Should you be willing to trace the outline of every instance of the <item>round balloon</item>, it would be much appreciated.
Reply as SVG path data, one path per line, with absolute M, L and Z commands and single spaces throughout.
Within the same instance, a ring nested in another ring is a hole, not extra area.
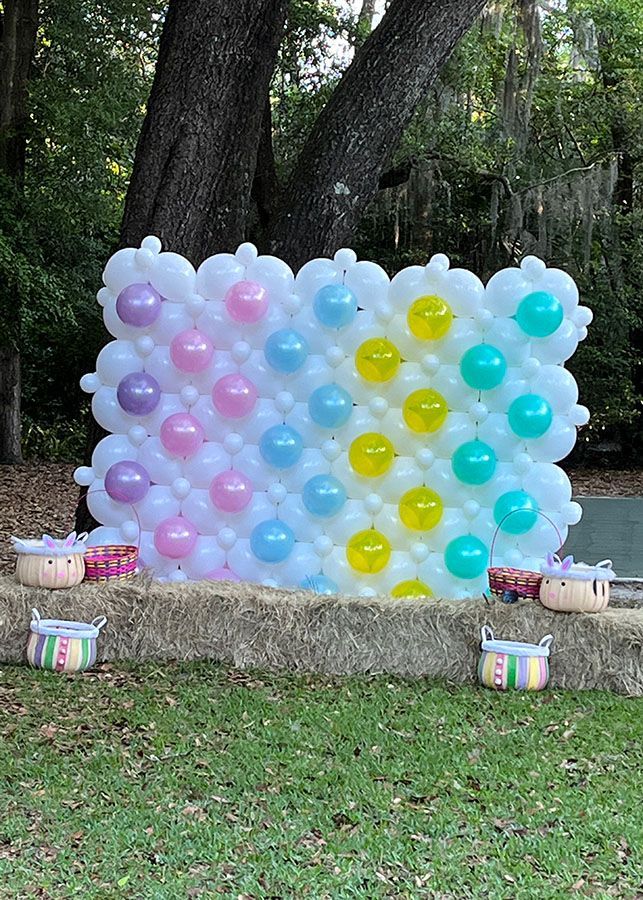
M 209 489 L 210 498 L 214 506 L 223 512 L 236 513 L 246 508 L 252 499 L 253 490 L 251 481 L 242 473 L 233 469 L 229 469 L 218 474 L 213 480 Z
M 520 437 L 530 439 L 541 437 L 550 427 L 553 416 L 551 406 L 542 396 L 534 394 L 526 394 L 519 397 L 511 403 L 508 412 L 509 425 L 514 433 Z
M 407 528 L 418 531 L 426 531 L 432 529 L 439 522 L 443 512 L 443 505 L 441 497 L 434 491 L 424 485 L 407 491 L 399 501 L 399 512 L 401 520 Z
M 173 559 L 180 559 L 189 555 L 194 548 L 198 535 L 197 531 L 191 522 L 181 516 L 172 516 L 159 523 L 154 531 L 154 546 L 160 555 Z
M 408 311 L 407 320 L 410 331 L 418 338 L 422 340 L 436 340 L 443 337 L 451 327 L 453 316 L 451 308 L 443 299 L 436 295 L 426 295 L 419 298 L 412 303 Z
M 478 538 L 472 535 L 463 535 L 451 541 L 447 546 L 445 552 L 445 563 L 450 573 L 456 577 L 469 580 L 479 577 L 485 571 L 488 561 L 488 550 L 484 543 Z
M 366 574 L 374 574 L 381 571 L 389 562 L 391 551 L 390 543 L 384 535 L 374 529 L 367 529 L 353 535 L 349 540 L 346 547 L 346 557 L 351 567 L 358 572 Z
M 203 427 L 197 418 L 189 413 L 184 412 L 174 414 L 166 418 L 161 425 L 160 432 L 160 441 L 164 448 L 172 455 L 187 458 L 193 456 L 200 449 L 204 439 L 204 431 Z
M 471 387 L 477 390 L 489 390 L 499 386 L 506 375 L 507 367 L 504 355 L 496 348 L 488 344 L 479 344 L 466 351 L 460 362 L 460 370 L 463 380 Z
M 259 523 L 252 531 L 250 539 L 251 550 L 256 557 L 263 562 L 276 563 L 284 561 L 290 554 L 293 548 L 295 540 L 292 530 L 287 524 L 277 519 L 271 519 Z
M 392 342 L 383 337 L 369 339 L 360 345 L 355 354 L 355 360 L 357 371 L 367 381 L 382 383 L 390 380 L 397 374 L 401 360 L 400 352 Z
M 120 502 L 135 503 L 143 499 L 149 490 L 150 484 L 150 478 L 146 469 L 136 461 L 124 460 L 115 463 L 107 470 L 104 483 L 106 491 L 111 498 Z
M 137 327 L 145 327 L 153 324 L 160 314 L 162 301 L 159 293 L 149 283 L 135 283 L 127 286 L 119 293 L 116 303 L 116 313 L 123 323 Z
M 192 328 L 181 332 L 172 339 L 170 346 L 170 356 L 173 363 L 180 371 L 187 373 L 196 373 L 205 370 L 212 360 L 214 353 L 214 348 L 209 338 L 198 329 Z
M 505 492 L 499 497 L 494 506 L 494 519 L 501 530 L 510 534 L 525 534 L 536 524 L 539 508 L 535 499 L 529 494 L 522 490 Z
M 215 384 L 212 390 L 212 398 L 214 406 L 223 417 L 236 419 L 246 417 L 254 408 L 257 397 L 257 390 L 253 382 L 240 373 L 234 373 L 222 377 Z
M 554 295 L 543 291 L 537 291 L 528 295 L 520 302 L 515 318 L 518 323 L 525 333 L 533 337 L 546 337 L 554 333 L 559 327 L 563 321 L 564 313 L 562 305 Z
M 391 590 L 391 596 L 397 598 L 415 598 L 432 597 L 433 593 L 430 587 L 423 582 L 417 579 L 413 579 L 400 582 Z
M 298 332 L 292 329 L 285 328 L 274 332 L 267 338 L 264 349 L 264 354 L 267 362 L 274 370 L 286 374 L 290 374 L 298 370 L 306 360 L 309 352 L 309 347 L 305 338 Z
M 453 454 L 451 462 L 453 471 L 458 480 L 465 484 L 479 485 L 487 482 L 493 477 L 496 467 L 496 454 L 491 446 L 479 440 L 473 440 L 460 445 Z
M 326 428 L 339 428 L 347 423 L 351 415 L 353 407 L 351 395 L 343 388 L 336 384 L 329 384 L 320 387 L 313 391 L 309 398 L 308 405 L 310 416 L 315 423 Z
M 225 303 L 228 313 L 232 319 L 240 323 L 253 324 L 259 321 L 268 311 L 268 298 L 267 293 L 263 286 L 256 282 L 247 280 L 238 282 L 230 287 L 225 296 Z
M 280 469 L 285 469 L 297 464 L 303 452 L 303 441 L 301 435 L 293 428 L 284 424 L 280 424 L 267 429 L 260 438 L 259 449 L 263 458 L 268 464 Z
M 377 477 L 383 475 L 392 465 L 395 455 L 394 447 L 390 440 L 382 434 L 373 432 L 361 435 L 352 442 L 349 449 L 349 463 L 357 473 L 366 477 Z
M 443 396 L 432 388 L 416 390 L 406 398 L 403 405 L 403 416 L 406 423 L 411 430 L 418 433 L 429 433 L 437 431 L 444 423 L 447 417 L 448 409 L 447 404 Z
M 325 326 L 336 329 L 342 328 L 350 324 L 355 317 L 357 310 L 357 299 L 351 290 L 342 284 L 328 284 L 321 288 L 315 295 L 313 302 L 313 310 L 318 320 Z
M 312 591 L 318 595 L 333 595 L 339 592 L 338 584 L 326 575 L 320 573 L 312 576 L 308 576 L 300 583 L 300 587 Z
M 117 388 L 117 396 L 118 402 L 122 409 L 130 415 L 140 417 L 145 416 L 153 412 L 159 403 L 161 394 L 160 387 L 156 379 L 146 372 L 134 372 L 125 376 L 120 382 Z
M 313 477 L 307 481 L 303 488 L 302 495 L 302 501 L 306 509 L 314 516 L 324 518 L 336 515 L 343 507 L 347 498 L 346 491 L 341 481 L 332 475 L 319 474 Z

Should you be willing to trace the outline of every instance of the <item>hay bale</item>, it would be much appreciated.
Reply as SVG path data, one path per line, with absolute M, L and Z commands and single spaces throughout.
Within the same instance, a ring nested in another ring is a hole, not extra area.
M 18 586 L 12 578 L 0 579 L 0 663 L 23 660 L 31 608 L 36 605 L 43 616 L 88 621 L 105 613 L 109 621 L 98 642 L 99 660 L 185 660 L 205 658 L 230 663 L 243 668 L 284 669 L 337 675 L 377 673 L 444 678 L 457 682 L 475 681 L 481 625 L 488 623 L 503 639 L 537 641 L 549 632 L 555 636 L 551 666 L 551 686 L 574 689 L 603 688 L 630 695 L 643 695 L 643 608 L 635 602 L 610 608 L 598 615 L 555 613 L 529 601 L 509 606 L 484 601 L 400 600 L 385 598 L 312 597 L 309 593 L 272 589 L 250 584 L 198 583 L 161 584 L 142 577 L 101 586 L 86 583 L 63 592 Z

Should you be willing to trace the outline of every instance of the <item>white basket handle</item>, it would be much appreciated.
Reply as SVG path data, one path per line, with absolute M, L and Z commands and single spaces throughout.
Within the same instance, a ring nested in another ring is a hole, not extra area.
M 490 625 L 483 625 L 481 629 L 481 635 L 482 641 L 490 641 L 494 640 L 494 634 Z
M 612 569 L 613 564 L 611 559 L 605 559 L 595 564 L 595 568 L 601 568 Z
M 39 611 L 35 608 L 32 608 L 32 621 L 35 622 L 40 622 L 41 618 Z
M 539 646 L 543 647 L 548 648 L 550 647 L 553 641 L 553 635 L 549 634 L 540 639 Z
M 107 620 L 106 616 L 102 615 L 97 617 L 92 620 L 91 624 L 99 630 L 105 626 Z

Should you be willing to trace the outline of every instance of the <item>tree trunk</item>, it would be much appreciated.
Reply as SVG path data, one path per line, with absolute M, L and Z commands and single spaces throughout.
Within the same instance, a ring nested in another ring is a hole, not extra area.
M 27 104 L 28 96 L 28 82 L 38 26 L 38 0 L 5 0 L 0 18 L 0 172 L 6 176 L 14 188 L 12 199 L 15 203 L 17 216 L 19 216 L 24 175 L 28 120 Z M 20 392 L 20 311 L 19 298 L 10 287 L 4 285 L 0 303 L 2 326 L 0 333 L 0 463 L 13 464 L 21 461 Z
M 136 153 L 134 166 L 126 201 L 120 239 L 123 245 L 136 246 L 146 234 L 156 234 L 167 247 L 188 257 L 196 266 L 212 252 L 233 248 L 245 238 L 246 221 L 267 92 L 284 26 L 287 0 L 239 0 L 234 4 L 224 0 L 170 0 L 159 48 L 159 55 L 148 107 Z
M 484 0 L 392 0 L 383 20 L 360 49 L 312 129 L 281 199 L 279 210 L 271 230 L 271 250 L 296 268 L 313 256 L 331 253 L 350 239 L 364 210 L 377 191 L 379 179 L 427 90 L 461 38 L 484 6 Z

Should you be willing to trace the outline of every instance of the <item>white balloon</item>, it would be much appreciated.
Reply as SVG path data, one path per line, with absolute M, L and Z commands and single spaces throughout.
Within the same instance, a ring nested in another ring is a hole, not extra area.
M 131 342 L 123 340 L 116 340 L 105 345 L 98 355 L 96 366 L 97 373 L 102 383 L 116 387 L 124 376 L 130 373 L 140 371 L 141 367 L 141 362 L 134 346 Z
M 190 580 L 202 580 L 211 572 L 224 566 L 226 559 L 226 553 L 215 540 L 208 536 L 198 536 L 195 545 L 190 555 L 180 561 L 181 569 Z
M 487 283 L 485 291 L 485 303 L 495 316 L 504 317 L 510 317 L 515 315 L 519 304 L 523 297 L 534 290 L 522 270 L 518 268 L 506 268 L 495 273 Z
M 154 436 L 147 439 L 138 450 L 137 460 L 147 471 L 153 483 L 169 486 L 176 478 L 181 477 L 181 464 L 179 460 L 172 458 L 163 447 L 159 438 Z
M 106 286 L 114 295 L 118 295 L 124 288 L 133 283 L 146 283 L 148 278 L 144 276 L 144 271 L 138 265 L 136 261 L 136 248 L 126 248 L 118 251 L 110 258 L 105 267 L 103 274 L 103 281 Z
M 206 299 L 224 300 L 227 291 L 237 282 L 244 278 L 245 268 L 231 253 L 221 253 L 208 257 L 198 268 L 196 278 L 196 290 Z
M 92 412 L 99 425 L 107 431 L 118 434 L 126 434 L 132 425 L 136 422 L 136 418 L 125 413 L 118 402 L 115 387 L 103 386 L 92 397 Z
M 143 499 L 134 504 L 137 513 L 139 517 L 142 529 L 153 531 L 161 521 L 169 517 L 178 515 L 180 510 L 180 504 L 168 486 L 153 484 L 148 491 Z
M 149 272 L 149 279 L 154 288 L 166 299 L 174 301 L 185 301 L 190 294 L 195 291 L 196 274 L 192 265 L 183 257 L 173 252 L 161 252 L 156 258 Z
M 569 413 L 578 400 L 578 387 L 572 373 L 558 365 L 542 365 L 532 384 L 530 391 L 546 398 L 555 413 Z
M 132 445 L 128 437 L 122 434 L 111 434 L 101 439 L 94 449 L 92 456 L 92 467 L 96 477 L 100 478 L 104 478 L 108 470 L 114 463 L 124 460 L 136 460 L 137 454 L 137 450 Z

